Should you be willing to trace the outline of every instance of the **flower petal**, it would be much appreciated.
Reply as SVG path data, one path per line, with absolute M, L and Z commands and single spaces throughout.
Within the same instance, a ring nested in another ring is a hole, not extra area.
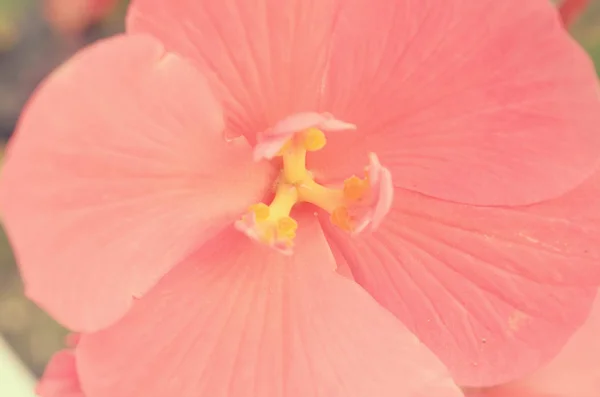
M 437 359 L 390 314 L 378 305 L 357 284 L 332 272 L 333 259 L 321 231 L 314 219 L 299 228 L 297 253 L 292 257 L 286 257 L 253 243 L 238 233 L 224 236 L 174 269 L 117 324 L 99 333 L 83 336 L 77 352 L 83 387 L 89 397 L 142 395 L 148 397 L 180 396 L 245 397 L 455 397 L 462 396 Z
M 36 394 L 41 397 L 84 397 L 80 384 L 77 372 L 75 355 L 72 350 L 68 349 L 59 352 L 54 355 L 46 367 L 44 374 L 36 389 Z
M 20 264 L 28 295 L 69 328 L 90 331 L 106 326 L 125 313 L 134 298 L 142 295 L 172 267 L 220 229 L 236 219 L 248 205 L 258 200 L 269 185 L 267 169 L 253 163 L 248 144 L 226 143 L 221 134 L 223 126 L 221 111 L 202 76 L 190 65 L 177 56 L 166 52 L 160 44 L 150 37 L 121 36 L 101 43 L 85 50 L 54 73 L 41 87 L 27 107 L 8 151 L 0 185 L 3 219 Z
M 382 304 L 389 309 L 426 343 L 452 371 L 459 384 L 471 386 L 491 385 L 513 380 L 538 368 L 556 355 L 572 333 L 585 321 L 600 280 L 600 212 L 596 201 L 600 193 L 600 173 L 577 189 L 557 200 L 534 206 L 513 208 L 479 207 L 449 203 L 408 191 L 397 190 L 393 209 L 379 229 L 369 238 L 352 240 L 324 220 L 330 241 L 350 267 L 354 279 L 363 286 Z
M 532 375 L 516 382 L 482 391 L 481 397 L 511 397 L 510 391 L 522 391 L 523 396 L 592 397 L 597 397 L 600 389 L 600 341 L 597 337 L 600 333 L 600 297 L 597 297 L 590 316 L 586 322 L 577 332 L 552 362 Z
M 245 135 L 253 142 L 255 134 L 265 130 L 291 114 L 316 110 L 327 63 L 335 16 L 341 0 L 234 0 L 230 1 L 196 0 L 165 1 L 161 0 L 136 0 L 130 9 L 127 26 L 129 32 L 151 33 L 161 40 L 169 49 L 193 59 L 209 77 L 220 99 L 224 102 L 226 119 L 230 134 Z
M 480 389 L 468 389 L 464 390 L 465 397 L 579 397 L 577 396 L 561 396 L 554 394 L 541 394 L 528 390 L 523 390 L 522 388 L 506 387 L 494 387 L 496 388 Z
M 600 98 L 596 74 L 589 58 L 564 30 L 551 3 L 546 0 L 453 0 L 380 0 L 374 8 L 371 0 L 349 0 L 339 18 L 323 103 L 324 109 L 357 126 L 358 132 L 331 138 L 324 150 L 314 155 L 311 164 L 330 179 L 342 180 L 362 165 L 367 152 L 376 152 L 392 172 L 395 185 L 446 200 L 481 205 L 523 205 L 558 197 L 590 176 L 600 160 Z

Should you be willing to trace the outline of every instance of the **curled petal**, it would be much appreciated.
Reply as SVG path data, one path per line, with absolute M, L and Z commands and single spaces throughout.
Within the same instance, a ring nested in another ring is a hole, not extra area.
M 376 154 L 370 153 L 369 157 L 370 163 L 367 170 L 371 193 L 369 199 L 369 204 L 363 212 L 362 216 L 357 220 L 353 234 L 360 234 L 368 227 L 371 232 L 377 229 L 391 209 L 393 203 L 394 189 L 391 174 L 389 170 L 381 165 Z
M 333 132 L 356 129 L 355 125 L 336 119 L 330 114 L 321 114 L 313 112 L 305 112 L 292 115 L 278 122 L 271 128 L 262 133 L 257 136 L 257 144 L 254 149 L 254 155 L 255 161 L 261 159 L 272 159 L 284 146 L 296 134 L 311 128 L 316 128 L 324 132 Z

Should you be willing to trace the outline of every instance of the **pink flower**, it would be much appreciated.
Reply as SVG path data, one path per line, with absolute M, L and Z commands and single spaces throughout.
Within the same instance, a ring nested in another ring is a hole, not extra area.
M 443 0 L 230 0 L 136 0 L 129 13 L 128 33 L 88 48 L 52 75 L 41 87 L 25 111 L 8 152 L 0 188 L 5 224 L 19 260 L 28 295 L 68 327 L 85 332 L 77 349 L 77 368 L 86 396 L 337 397 L 455 396 L 459 392 L 446 376 L 444 366 L 414 338 L 413 333 L 441 359 L 461 385 L 482 386 L 513 380 L 551 360 L 586 318 L 600 281 L 600 240 L 599 219 L 600 100 L 592 63 L 563 30 L 556 11 L 546 0 Z
M 600 390 L 600 341 L 598 337 L 600 333 L 600 298 L 596 298 L 592 312 L 586 323 L 572 338 L 555 359 L 549 364 L 531 375 L 512 383 L 491 388 L 467 392 L 467 397 L 597 397 Z
M 44 0 L 46 18 L 54 29 L 64 34 L 78 34 L 87 28 L 92 24 L 101 20 L 109 14 L 116 6 L 118 0 Z

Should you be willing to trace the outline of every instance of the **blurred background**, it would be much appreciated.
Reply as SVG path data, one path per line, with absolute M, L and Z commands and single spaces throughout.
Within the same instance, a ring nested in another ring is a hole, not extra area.
M 0 0 L 0 160 L 4 145 L 12 132 L 22 107 L 36 85 L 53 69 L 80 48 L 98 39 L 123 31 L 127 0 Z M 0 229 L 0 333 L 36 376 L 40 376 L 46 363 L 54 352 L 63 347 L 66 332 L 23 296 L 22 285 L 6 238 Z M 574 18 L 570 30 L 574 36 L 589 52 L 600 71 L 600 0 L 591 0 L 583 13 Z M 572 3 L 584 4 L 587 0 L 577 0 Z

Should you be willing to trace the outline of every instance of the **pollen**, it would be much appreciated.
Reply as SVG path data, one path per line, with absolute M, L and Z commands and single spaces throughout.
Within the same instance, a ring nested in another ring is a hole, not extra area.
M 324 133 L 320 130 L 316 128 L 310 128 L 303 132 L 303 145 L 306 150 L 312 152 L 321 150 L 325 146 L 327 141 Z
M 238 221 L 235 224 L 236 229 L 244 233 L 249 237 L 259 242 L 273 247 L 285 254 L 290 254 L 293 246 L 293 239 L 295 238 L 298 225 L 296 221 L 289 216 L 293 207 L 298 201 L 297 189 L 292 185 L 280 182 L 275 197 L 269 206 L 264 203 L 258 203 L 250 206 L 247 213 Z
M 375 154 L 369 154 L 370 163 L 365 169 L 365 179 L 353 175 L 345 180 L 342 186 L 325 186 L 314 180 L 313 173 L 306 168 L 307 153 L 319 151 L 326 146 L 327 140 L 325 132 L 343 129 L 354 129 L 353 125 L 336 120 L 329 115 L 323 117 L 322 124 L 302 129 L 296 133 L 290 133 L 289 124 L 282 123 L 286 128 L 276 126 L 262 137 L 255 148 L 255 159 L 259 161 L 277 156 L 282 157 L 282 167 L 276 186 L 274 198 L 269 205 L 262 202 L 250 206 L 247 212 L 235 224 L 237 229 L 253 239 L 285 254 L 293 254 L 294 242 L 299 226 L 291 213 L 295 206 L 300 203 L 310 203 L 328 213 L 331 222 L 341 229 L 354 235 L 363 231 L 370 225 L 374 227 L 380 223 L 382 217 L 389 211 L 393 190 L 389 171 L 380 164 Z M 370 180 L 369 176 L 374 176 L 375 186 Z
M 343 191 L 345 199 L 352 201 L 358 201 L 365 196 L 369 189 L 369 183 L 367 179 L 361 179 L 354 175 L 344 181 Z
M 270 213 L 269 207 L 266 204 L 262 203 L 258 203 L 251 206 L 250 205 L 249 211 L 253 212 L 255 215 L 257 221 L 263 221 L 267 219 L 269 217 Z
M 293 218 L 289 217 L 282 217 L 278 222 L 277 227 L 277 231 L 278 235 L 292 239 L 295 237 L 297 228 L 298 228 L 298 224 Z
M 343 206 L 334 208 L 336 209 L 331 213 L 330 218 L 331 222 L 342 230 L 349 232 L 353 230 L 351 218 L 347 207 Z

